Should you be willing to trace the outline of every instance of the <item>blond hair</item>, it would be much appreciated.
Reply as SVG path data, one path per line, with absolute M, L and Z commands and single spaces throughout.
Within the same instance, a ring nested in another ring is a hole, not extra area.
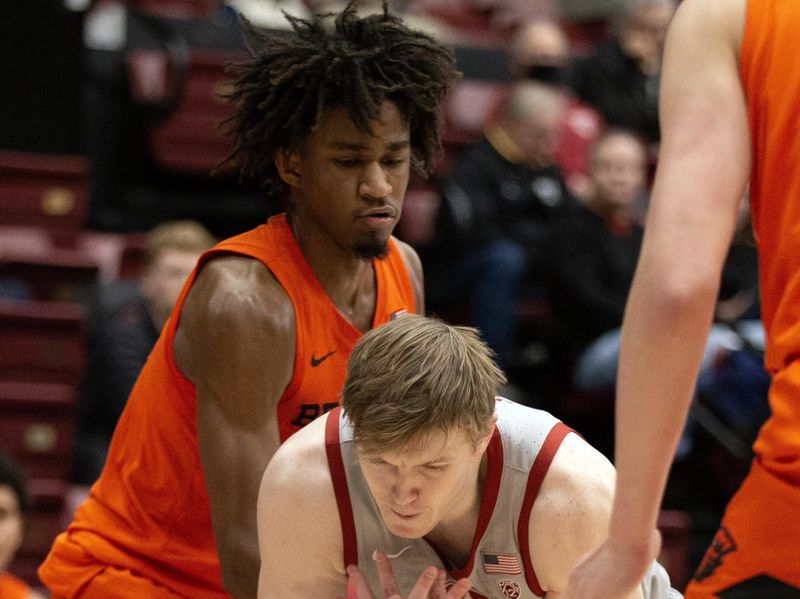
M 506 382 L 505 376 L 494 362 L 492 352 L 480 338 L 477 329 L 450 325 L 431 318 L 409 315 L 390 322 L 368 332 L 357 343 L 349 359 L 347 375 L 342 393 L 344 409 L 354 429 L 355 440 L 364 452 L 371 453 L 393 449 L 423 440 L 429 434 L 438 431 L 448 433 L 455 429 L 462 429 L 474 446 L 490 429 L 495 406 L 495 397 L 499 387 Z
M 152 264 L 160 254 L 166 250 L 172 250 L 201 253 L 213 246 L 216 242 L 215 238 L 201 223 L 191 220 L 179 220 L 159 224 L 149 231 L 146 237 L 144 253 L 144 264 Z

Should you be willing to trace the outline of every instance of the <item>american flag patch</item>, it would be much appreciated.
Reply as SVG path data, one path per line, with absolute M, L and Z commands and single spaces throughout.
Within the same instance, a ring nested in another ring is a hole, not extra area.
M 408 313 L 409 312 L 405 309 L 401 309 L 394 312 L 390 315 L 390 320 L 396 320 L 396 319 L 407 315 Z
M 521 568 L 519 559 L 517 555 L 511 554 L 482 553 L 483 566 L 486 574 L 498 574 L 517 575 L 521 574 Z

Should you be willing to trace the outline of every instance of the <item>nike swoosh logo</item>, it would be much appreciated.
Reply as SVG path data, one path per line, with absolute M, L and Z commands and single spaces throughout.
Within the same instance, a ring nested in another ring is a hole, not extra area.
M 316 358 L 312 353 L 311 362 L 311 368 L 316 367 L 320 365 L 324 361 L 333 354 L 334 354 L 336 350 L 330 352 L 321 356 L 322 357 Z

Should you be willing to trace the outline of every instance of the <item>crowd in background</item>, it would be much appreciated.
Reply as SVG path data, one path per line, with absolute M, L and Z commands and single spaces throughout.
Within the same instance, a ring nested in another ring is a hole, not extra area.
M 457 47 L 492 49 L 503 58 L 499 76 L 488 82 L 469 76 L 475 66 L 463 65 L 465 87 L 476 82 L 488 104 L 472 131 L 460 131 L 447 119 L 442 164 L 429 181 L 416 181 L 407 200 L 409 213 L 419 215 L 415 197 L 433 199 L 420 227 L 430 232 L 422 236 L 407 223 L 398 230 L 416 248 L 423 260 L 428 311 L 446 320 L 476 325 L 509 375 L 509 397 L 560 415 L 607 455 L 613 457 L 613 395 L 621 323 L 642 240 L 652 173 L 658 158 L 658 83 L 665 31 L 676 5 L 672 0 L 396 0 L 388 5 L 410 23 Z M 169 176 L 159 169 L 145 142 L 149 129 L 177 107 L 168 87 L 178 79 L 174 58 L 187 50 L 165 28 L 152 27 L 158 17 L 226 21 L 235 10 L 262 28 L 286 27 L 282 12 L 299 15 L 342 8 L 343 2 L 318 0 L 232 0 L 228 3 L 184 2 L 177 14 L 169 7 L 182 3 L 100 0 L 84 7 L 83 147 L 93 166 L 87 227 L 112 233 L 151 231 L 141 281 L 105 284 L 87 293 L 89 328 L 87 369 L 79 392 L 74 483 L 90 484 L 99 473 L 115 421 L 184 279 L 201 253 L 219 238 L 257 224 L 269 214 L 254 188 L 229 174 Z M 759 323 L 755 249 L 744 208 L 740 230 L 733 242 L 697 392 L 698 415 L 687 429 L 667 502 L 678 509 L 717 509 L 726 496 L 703 503 L 700 482 L 726 458 L 740 464 L 742 456 L 725 454 L 730 434 L 747 445 L 765 415 L 765 374 L 759 369 L 763 338 Z M 143 23 L 158 35 L 169 60 L 130 66 L 129 34 Z M 380 9 L 381 1 L 356 1 L 362 11 Z

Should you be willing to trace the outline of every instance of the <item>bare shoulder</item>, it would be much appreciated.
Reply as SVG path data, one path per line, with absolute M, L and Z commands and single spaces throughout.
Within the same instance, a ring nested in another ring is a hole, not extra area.
M 294 500 L 304 501 L 313 496 L 315 505 L 321 495 L 328 494 L 333 490 L 328 466 L 325 439 L 325 427 L 329 414 L 315 420 L 287 439 L 275 453 L 265 471 L 262 483 L 262 493 L 273 500 L 277 497 L 289 497 Z
M 570 517 L 562 519 L 551 519 L 554 526 L 565 527 L 564 532 L 584 519 L 609 514 L 614 491 L 615 471 L 608 459 L 586 442 L 578 434 L 572 433 L 566 436 L 552 462 L 543 482 L 536 505 L 543 509 L 553 509 Z
M 416 311 L 421 314 L 424 313 L 424 281 L 422 263 L 417 253 L 412 246 L 394 237 L 393 239 L 403 260 L 411 280 L 414 291 L 416 307 Z
M 259 584 L 262 596 L 305 596 L 345 596 L 346 580 L 341 527 L 333 484 L 327 461 L 325 442 L 325 424 L 331 413 L 311 423 L 288 439 L 277 451 L 264 472 L 258 496 L 257 514 L 261 569 Z M 283 589 L 288 594 L 282 595 L 275 590 Z
M 686 43 L 697 42 L 707 45 L 716 41 L 722 42 L 724 46 L 738 50 L 745 21 L 746 9 L 746 0 L 683 0 L 677 10 L 672 25 L 671 36 L 685 38 Z M 693 37 L 700 32 L 706 34 L 699 39 Z
M 267 267 L 258 260 L 243 256 L 231 255 L 216 258 L 207 263 L 200 271 L 187 299 L 182 320 L 191 320 L 192 316 L 212 316 L 221 317 L 230 322 L 247 318 L 255 318 L 260 322 L 282 324 L 288 311 L 291 315 L 291 304 L 286 293 Z
M 544 588 L 551 591 L 559 591 L 564 588 L 573 564 L 581 555 L 600 544 L 607 533 L 614 492 L 615 473 L 612 465 L 605 457 L 573 432 L 565 438 L 551 463 L 533 507 L 529 524 L 529 533 L 533 566 Z
M 175 344 L 175 356 L 180 369 L 194 382 L 205 366 L 205 350 L 215 347 L 214 356 L 237 355 L 243 352 L 252 354 L 256 350 L 278 346 L 291 356 L 294 347 L 286 347 L 294 341 L 294 313 L 288 296 L 269 270 L 260 261 L 243 256 L 231 255 L 214 258 L 202 268 L 188 295 L 182 312 Z

